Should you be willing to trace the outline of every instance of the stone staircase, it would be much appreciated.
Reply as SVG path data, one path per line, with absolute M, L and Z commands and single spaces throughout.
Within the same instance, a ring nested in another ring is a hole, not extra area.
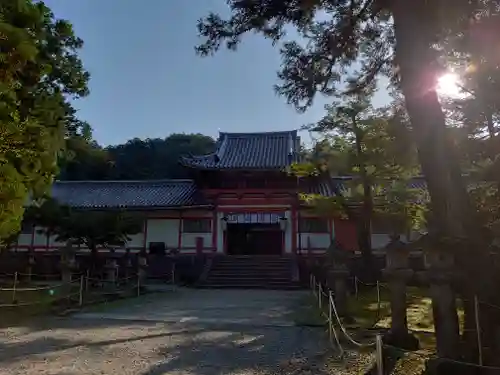
M 210 288 L 236 288 L 259 289 L 296 289 L 300 287 L 296 265 L 291 257 L 273 256 L 220 256 L 213 259 L 210 269 L 204 279 L 199 285 L 199 287 Z

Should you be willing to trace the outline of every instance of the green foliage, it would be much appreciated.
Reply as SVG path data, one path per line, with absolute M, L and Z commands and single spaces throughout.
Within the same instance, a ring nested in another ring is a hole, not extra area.
M 375 196 L 375 216 L 389 223 L 392 229 L 394 234 L 406 234 L 411 230 L 423 230 L 426 226 L 426 221 L 427 201 L 425 191 L 409 187 L 411 182 L 407 179 L 401 179 L 388 182 L 385 186 L 382 194 Z
M 66 143 L 67 151 L 66 156 L 60 160 L 61 170 L 60 178 L 64 180 L 132 180 L 178 178 L 186 178 L 188 171 L 179 164 L 179 158 L 184 155 L 195 154 L 206 154 L 212 152 L 215 146 L 214 140 L 210 137 L 199 134 L 173 134 L 164 139 L 133 139 L 124 144 L 104 148 L 93 142 L 80 136 L 75 136 L 67 139 Z
M 344 215 L 360 219 L 359 215 L 353 212 L 352 207 L 362 207 L 361 216 L 367 228 L 365 236 L 369 236 L 369 226 L 375 209 L 377 217 L 382 217 L 392 223 L 395 232 L 404 233 L 411 228 L 420 227 L 422 223 L 422 207 L 416 193 L 410 189 L 408 179 L 420 173 L 413 145 L 404 130 L 406 126 L 399 115 L 398 108 L 375 110 L 371 107 L 366 97 L 357 97 L 348 101 L 326 106 L 327 114 L 316 124 L 311 124 L 307 128 L 321 136 L 320 140 L 315 146 L 309 156 L 309 162 L 304 165 L 294 166 L 297 174 L 310 174 L 312 170 L 327 171 L 329 175 L 341 175 L 354 177 L 342 182 L 347 189 L 339 196 L 329 199 L 305 195 L 301 197 L 321 210 L 342 211 Z M 369 246 L 369 241 L 365 240 L 364 246 Z
M 53 199 L 47 199 L 40 206 L 30 208 L 27 213 L 27 219 L 32 220 L 39 226 L 41 226 L 43 232 L 49 235 L 55 235 L 57 241 L 64 242 L 70 241 L 74 244 L 78 244 L 85 245 L 94 252 L 98 246 L 111 248 L 125 245 L 131 235 L 141 232 L 143 228 L 143 218 L 139 215 L 128 213 L 124 211 L 90 211 L 70 209 L 68 206 L 60 205 Z
M 111 179 L 111 172 L 113 168 L 113 162 L 109 153 L 95 142 L 88 139 L 82 136 L 76 135 L 66 139 L 65 153 L 60 157 L 59 161 L 60 173 L 58 177 L 62 180 L 100 180 Z
M 81 124 L 76 118 L 70 100 L 84 96 L 88 93 L 87 82 L 89 77 L 77 55 L 77 50 L 82 47 L 82 40 L 74 36 L 72 26 L 68 22 L 55 19 L 51 11 L 42 3 L 29 0 L 10 1 L 2 0 L 0 4 L 0 31 L 3 36 L 0 42 L 0 141 L 0 174 L 2 178 L 0 185 L 0 242 L 18 231 L 24 208 L 30 194 L 34 197 L 42 195 L 50 184 L 57 171 L 57 157 L 64 144 L 63 137 L 68 131 L 75 132 Z
M 386 76 L 392 84 L 397 98 L 404 97 L 404 110 L 400 117 L 408 118 L 413 140 L 418 151 L 418 158 L 427 181 L 435 218 L 436 231 L 446 237 L 462 236 L 465 232 L 472 237 L 478 232 L 477 221 L 463 181 L 456 149 L 448 140 L 445 118 L 435 89 L 438 78 L 444 70 L 447 57 L 463 52 L 454 41 L 458 35 L 470 36 L 470 31 L 487 16 L 499 14 L 498 1 L 443 0 L 439 1 L 392 1 L 382 0 L 368 1 L 346 0 L 316 1 L 275 0 L 257 1 L 233 0 L 229 3 L 230 15 L 227 20 L 213 13 L 198 22 L 198 29 L 203 41 L 197 48 L 199 55 L 206 56 L 214 53 L 224 46 L 234 51 L 246 33 L 257 32 L 279 44 L 283 62 L 278 75 L 280 82 L 276 87 L 277 92 L 300 111 L 308 110 L 319 93 L 327 97 L 345 99 L 353 95 L 371 95 L 374 91 L 379 77 Z M 286 34 L 291 30 L 295 31 L 295 39 Z

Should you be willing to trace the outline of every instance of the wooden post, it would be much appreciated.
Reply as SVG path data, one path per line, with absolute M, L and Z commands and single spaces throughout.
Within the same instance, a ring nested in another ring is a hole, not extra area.
M 15 272 L 14 277 L 13 291 L 12 296 L 12 302 L 15 303 L 16 299 L 16 290 L 18 279 L 18 272 Z
M 359 294 L 358 287 L 358 279 L 356 275 L 354 278 L 355 296 L 356 300 L 358 297 L 358 292 Z
M 322 286 L 320 282 L 318 285 L 318 301 L 320 313 L 322 310 Z
M 333 318 L 332 310 L 332 306 L 331 302 L 333 298 L 331 289 L 329 292 L 328 301 L 329 310 L 328 319 L 329 339 L 331 345 L 333 346 L 333 322 L 332 318 Z
M 79 306 L 82 306 L 83 304 L 83 299 L 84 285 L 84 281 L 85 277 L 82 275 L 81 274 L 80 281 L 79 298 Z
M 176 265 L 175 260 L 172 265 L 171 277 L 171 281 L 172 285 L 175 285 L 175 269 Z
M 85 283 L 85 291 L 88 292 L 89 290 L 89 270 L 88 268 L 86 272 Z
M 138 272 L 137 283 L 137 295 L 139 298 L 140 294 L 140 275 Z
M 378 280 L 376 282 L 377 298 L 377 303 L 380 303 L 381 299 L 380 292 L 380 284 Z
M 381 334 L 377 334 L 376 337 L 376 355 L 377 371 L 377 375 L 384 375 L 383 364 L 383 343 Z
M 474 297 L 475 319 L 476 329 L 477 338 L 478 352 L 478 364 L 482 366 L 483 364 L 483 356 L 482 349 L 481 332 L 480 321 L 479 308 L 479 304 L 478 299 L 476 294 Z

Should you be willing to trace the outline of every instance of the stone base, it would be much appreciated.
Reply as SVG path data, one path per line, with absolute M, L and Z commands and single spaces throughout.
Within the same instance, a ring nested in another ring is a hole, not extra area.
M 385 334 L 383 338 L 383 342 L 388 345 L 411 351 L 419 349 L 419 342 L 417 338 L 412 334 L 408 332 L 396 332 L 390 331 Z

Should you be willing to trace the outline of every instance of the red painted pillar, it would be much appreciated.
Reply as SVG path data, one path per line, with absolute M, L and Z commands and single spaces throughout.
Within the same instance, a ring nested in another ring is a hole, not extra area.
M 217 250 L 217 244 L 218 228 L 217 211 L 215 210 L 213 211 L 212 226 L 212 242 L 213 252 L 216 252 Z

